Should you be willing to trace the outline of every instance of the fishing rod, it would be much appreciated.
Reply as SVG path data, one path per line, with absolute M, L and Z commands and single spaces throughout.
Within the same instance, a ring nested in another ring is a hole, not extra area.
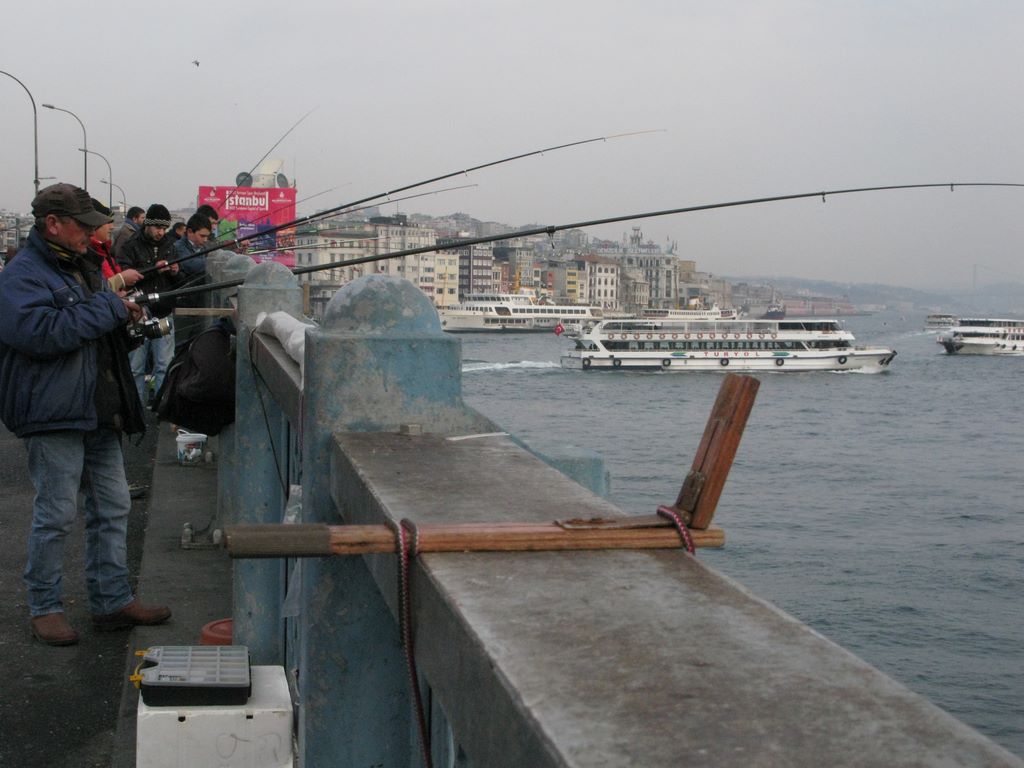
M 251 175 L 274 149 L 296 128 L 313 112 L 318 108 L 316 106 L 305 114 L 290 127 L 274 144 L 257 162 L 248 175 L 251 177 Z
M 222 249 L 222 243 L 218 242 L 193 253 L 183 255 L 167 261 L 166 265 L 157 268 L 155 264 L 137 271 L 145 277 L 167 266 L 175 264 Z M 478 184 L 466 184 L 399 197 L 388 201 L 394 203 L 425 196 L 440 194 L 446 192 L 478 187 Z M 271 233 L 271 229 L 238 239 L 234 242 L 248 241 Z M 369 205 L 347 209 L 344 213 L 356 212 L 373 206 Z M 269 249 L 258 253 L 279 251 L 291 249 L 295 246 Z
M 242 186 L 240 182 L 243 179 L 247 179 L 252 180 L 252 175 L 259 166 L 276 147 L 316 109 L 316 106 L 297 120 L 292 126 L 288 128 L 257 162 L 248 172 L 243 172 L 236 177 L 236 185 L 227 193 L 226 197 L 229 197 Z
M 312 272 L 386 260 L 462 247 L 545 234 L 552 236 L 556 232 L 622 222 L 726 208 L 757 205 L 775 202 L 821 197 L 823 202 L 830 196 L 883 191 L 948 187 L 952 192 L 957 187 L 1024 187 L 1024 183 L 994 182 L 954 182 L 874 186 L 820 191 L 753 198 L 637 213 L 583 221 L 518 230 L 497 235 L 460 239 L 455 242 L 438 245 L 428 246 L 293 269 L 293 274 L 299 275 Z M 246 281 L 242 278 L 199 287 L 156 294 L 143 294 L 137 298 L 138 303 L 146 303 L 206 291 L 220 290 L 239 286 Z
M 467 175 L 471 172 L 525 158 L 559 150 L 597 142 L 638 135 L 661 132 L 665 129 L 650 129 L 609 135 L 576 141 L 523 153 L 444 174 L 373 195 L 287 222 L 253 234 L 239 238 L 220 241 L 192 254 L 180 258 L 179 260 L 201 256 L 226 247 L 235 247 L 253 238 L 272 234 L 283 229 L 296 227 L 334 214 L 349 208 L 383 198 L 389 198 L 394 194 L 461 175 Z
M 330 188 L 297 200 L 295 202 L 296 206 L 320 196 L 352 184 L 351 181 L 333 188 Z M 274 211 L 266 211 L 258 217 L 248 222 L 247 223 L 251 226 L 255 225 L 273 215 Z
M 278 139 L 264 154 L 256 163 L 249 172 L 240 174 L 236 179 L 236 185 L 226 194 L 227 199 L 240 188 L 239 181 L 243 178 L 251 179 L 254 172 L 268 155 L 296 128 L 317 108 L 315 107 L 302 116 L 293 124 Z M 205 255 L 221 248 L 219 241 L 210 245 L 194 253 L 168 260 L 164 266 L 169 266 L 201 255 Z M 162 268 L 155 265 L 138 270 L 143 276 L 143 278 Z M 336 187 L 305 199 L 310 199 L 328 191 L 333 191 Z M 233 241 L 222 241 L 227 245 Z M 241 241 L 235 240 L 236 244 Z
M 316 111 L 315 107 L 293 123 L 291 128 L 284 132 L 270 147 L 249 171 L 240 173 L 234 180 L 234 184 L 224 197 L 225 201 L 238 191 L 242 184 L 242 179 L 248 179 L 251 184 L 253 175 L 258 167 L 266 158 L 279 144 L 307 118 Z

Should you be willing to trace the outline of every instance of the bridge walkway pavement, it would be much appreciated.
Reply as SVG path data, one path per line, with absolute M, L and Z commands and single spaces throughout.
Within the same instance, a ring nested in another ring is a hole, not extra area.
M 231 565 L 222 549 L 182 549 L 180 532 L 187 521 L 200 530 L 212 519 L 216 508 L 216 462 L 186 468 L 177 464 L 175 436 L 169 425 L 151 421 L 141 443 L 126 445 L 126 466 L 129 483 L 148 486 L 147 494 L 133 501 L 128 534 L 129 561 L 134 587 L 143 602 L 169 605 L 174 613 L 168 624 L 119 632 L 96 632 L 90 624 L 83 569 L 83 529 L 80 515 L 65 550 L 65 602 L 69 620 L 82 636 L 78 645 L 62 648 L 48 647 L 34 640 L 30 634 L 22 573 L 34 491 L 29 480 L 24 443 L 0 426 L 0 766 L 63 768 L 128 768 L 135 765 L 135 710 L 139 696 L 127 677 L 137 661 L 133 651 L 155 645 L 198 645 L 203 625 L 231 615 Z M 215 437 L 209 447 L 216 453 Z

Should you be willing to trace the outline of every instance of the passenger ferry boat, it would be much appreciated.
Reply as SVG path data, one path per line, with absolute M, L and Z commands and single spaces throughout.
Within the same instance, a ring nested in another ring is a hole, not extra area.
M 939 334 L 937 341 L 949 354 L 1003 355 L 1017 356 L 1024 355 L 1024 320 L 1016 319 L 981 318 L 960 318 L 951 328 Z
M 672 309 L 664 309 L 652 308 L 644 309 L 639 316 L 644 319 L 733 319 L 738 317 L 738 311 L 733 308 L 721 308 L 714 304 L 709 307 L 696 306 L 688 308 Z
M 546 304 L 538 301 L 530 294 L 472 294 L 454 308 L 438 310 L 443 330 L 454 333 L 485 332 L 528 332 L 553 331 L 559 326 L 564 330 L 579 330 L 587 323 L 595 323 L 603 319 L 602 308 L 593 306 Z
M 925 330 L 947 330 L 956 324 L 959 318 L 956 315 L 944 313 L 928 314 L 925 319 Z
M 673 372 L 707 370 L 734 371 L 885 370 L 897 353 L 889 347 L 854 347 L 855 337 L 834 319 L 808 318 L 779 320 L 749 319 L 711 320 L 639 319 L 602 321 L 575 338 L 576 346 L 561 357 L 563 367 L 587 370 L 661 370 Z

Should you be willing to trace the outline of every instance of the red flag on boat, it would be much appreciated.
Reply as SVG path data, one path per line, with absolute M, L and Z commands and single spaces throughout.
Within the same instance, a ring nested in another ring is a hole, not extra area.
M 554 328 L 554 330 L 555 334 L 560 336 L 565 330 L 564 326 L 559 322 Z

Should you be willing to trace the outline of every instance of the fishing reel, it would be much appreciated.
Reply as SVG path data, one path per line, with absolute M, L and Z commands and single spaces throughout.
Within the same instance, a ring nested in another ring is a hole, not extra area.
M 148 315 L 159 318 L 167 318 L 171 313 L 175 306 L 175 300 L 172 298 L 167 298 L 159 293 L 148 292 L 144 290 L 136 289 L 127 294 L 125 298 L 145 308 Z
M 171 324 L 167 317 L 163 318 L 149 318 L 140 322 L 132 323 L 127 326 L 128 336 L 132 344 L 139 344 L 148 339 L 153 340 L 162 338 L 168 335 L 171 330 Z
M 124 298 L 141 306 L 156 301 L 159 297 L 158 295 L 144 290 L 140 288 L 133 288 L 127 292 Z

